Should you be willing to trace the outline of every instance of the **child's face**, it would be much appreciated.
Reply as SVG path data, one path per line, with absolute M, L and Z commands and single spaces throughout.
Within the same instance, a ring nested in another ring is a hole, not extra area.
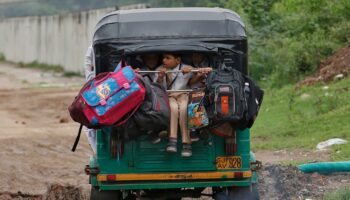
M 198 65 L 202 63 L 204 59 L 204 55 L 200 53 L 193 53 L 192 56 L 192 60 L 195 65 Z
M 143 58 L 146 66 L 150 69 L 155 69 L 157 66 L 159 58 L 157 54 L 145 54 Z
M 179 57 L 175 57 L 174 55 L 170 54 L 163 54 L 163 66 L 168 69 L 172 69 L 176 67 L 177 67 L 178 63 L 179 65 L 181 61 L 181 58 Z

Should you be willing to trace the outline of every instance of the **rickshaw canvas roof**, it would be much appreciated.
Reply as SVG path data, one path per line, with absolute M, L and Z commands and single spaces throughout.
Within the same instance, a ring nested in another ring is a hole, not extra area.
M 121 10 L 110 13 L 100 19 L 96 26 L 94 37 L 93 39 L 94 43 L 98 41 L 112 39 L 116 40 L 131 39 L 148 39 L 171 38 L 197 38 L 201 37 L 208 38 L 214 37 L 223 38 L 237 38 L 246 37 L 245 31 L 245 27 L 238 14 L 230 10 L 218 8 L 148 8 L 150 9 Z

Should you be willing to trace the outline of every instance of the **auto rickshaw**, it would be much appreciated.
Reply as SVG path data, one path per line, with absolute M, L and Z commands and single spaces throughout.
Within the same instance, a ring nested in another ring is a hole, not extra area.
M 132 140 L 122 140 L 122 134 L 105 129 L 97 131 L 97 153 L 91 159 L 85 170 L 90 177 L 91 191 L 91 199 L 113 199 L 117 200 L 128 199 L 180 199 L 184 197 L 198 198 L 203 195 L 212 196 L 213 199 L 221 200 L 226 199 L 259 199 L 257 188 L 257 171 L 259 164 L 250 150 L 250 129 L 235 130 L 234 148 L 227 148 L 227 139 L 207 131 L 198 143 L 192 143 L 193 153 L 192 157 L 187 158 L 181 157 L 180 153 L 170 154 L 165 151 L 167 142 L 163 141 L 157 144 L 152 144 L 148 137 L 141 136 Z M 151 8 L 135 10 L 121 10 L 110 13 L 100 19 L 97 23 L 93 39 L 93 47 L 95 55 L 96 73 L 112 71 L 123 57 L 131 66 L 138 67 L 137 56 L 147 53 L 177 52 L 182 55 L 184 61 L 192 52 L 200 52 L 208 58 L 212 67 L 217 68 L 221 61 L 227 66 L 248 74 L 247 58 L 247 39 L 244 25 L 239 15 L 230 10 L 218 8 Z

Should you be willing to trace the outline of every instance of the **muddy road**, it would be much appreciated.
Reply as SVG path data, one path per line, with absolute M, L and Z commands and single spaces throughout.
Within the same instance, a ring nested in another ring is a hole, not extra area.
M 89 158 L 90 150 L 85 137 L 83 137 L 76 153 L 72 153 L 70 149 L 78 129 L 78 125 L 70 120 L 67 108 L 80 86 L 84 80 L 81 78 L 66 78 L 51 73 L 28 69 L 14 68 L 12 64 L 0 63 L 0 163 L 0 192 L 18 192 L 34 194 L 41 194 L 46 192 L 48 185 L 53 183 L 62 184 L 71 184 L 77 186 L 87 186 L 88 177 L 83 174 L 83 167 Z
M 84 78 L 69 78 L 48 72 L 29 69 L 18 68 L 11 64 L 5 63 L 0 63 L 0 178 L 0 200 L 15 199 L 86 199 L 89 194 L 88 178 L 84 173 L 83 169 L 89 158 L 91 151 L 84 134 L 82 135 L 81 140 L 75 153 L 70 151 L 79 126 L 70 119 L 67 108 L 84 82 Z M 275 165 L 280 162 L 300 160 L 313 156 L 322 160 L 328 160 L 330 156 L 326 152 L 278 151 L 264 151 L 257 153 L 257 158 L 266 165 L 260 173 L 260 189 L 261 199 L 321 199 L 324 192 L 344 186 L 350 185 L 350 175 L 344 174 L 329 176 L 321 176 L 317 174 L 309 175 L 304 175 L 294 168 Z

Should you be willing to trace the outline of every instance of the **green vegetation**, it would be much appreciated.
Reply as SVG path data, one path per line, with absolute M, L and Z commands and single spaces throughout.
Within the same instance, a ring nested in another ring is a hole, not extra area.
M 328 193 L 327 192 L 323 199 L 326 200 L 346 200 L 350 199 L 350 188 L 343 188 L 341 189 L 340 189 L 334 192 Z
M 18 63 L 19 67 L 26 68 L 30 68 L 39 69 L 45 71 L 52 71 L 60 73 L 63 73 L 64 71 L 63 67 L 59 65 L 52 65 L 40 63 L 36 62 L 38 61 L 34 61 L 30 63 L 21 63 L 23 62 Z
M 6 59 L 4 54 L 2 53 L 0 53 L 0 61 L 5 61 Z
M 103 1 L 93 0 L 78 0 L 74 1 L 68 0 L 40 0 L 23 3 L 5 4 L 0 4 L 0 15 L 7 17 L 17 16 L 59 14 L 68 12 L 100 8 L 104 7 L 119 6 L 140 3 L 146 3 L 153 7 L 186 7 L 190 6 L 221 7 L 233 10 L 240 14 L 246 25 L 249 38 L 249 59 L 251 75 L 257 80 L 262 81 L 270 87 L 279 87 L 299 81 L 316 70 L 321 60 L 330 55 L 340 48 L 350 43 L 350 36 L 347 31 L 350 30 L 350 1 L 342 0 L 338 1 L 320 0 L 267 0 L 263 1 L 257 0 L 175 0 L 171 1 L 159 0 L 107 0 Z
M 350 1 L 309 0 L 297 0 L 293 1 L 287 0 L 269 0 L 265 1 L 253 0 L 230 0 L 223 3 L 224 7 L 237 11 L 243 18 L 246 24 L 249 38 L 250 58 L 250 64 L 252 76 L 256 79 L 261 80 L 266 80 L 269 86 L 278 87 L 298 81 L 304 78 L 304 76 L 314 73 L 321 60 L 330 55 L 340 48 L 350 43 L 350 35 L 347 33 L 350 28 Z
M 69 71 L 64 71 L 63 76 L 67 77 L 82 76 L 81 73 L 77 72 Z
M 349 121 L 350 117 L 350 78 L 338 81 L 326 86 L 321 84 L 296 90 L 291 85 L 285 86 L 280 89 L 270 89 L 266 91 L 263 104 L 260 110 L 259 116 L 255 124 L 252 129 L 253 149 L 303 149 L 314 150 L 319 142 L 332 138 L 338 137 L 350 141 L 350 125 Z M 343 145 L 334 146 L 332 150 L 332 160 L 347 160 L 350 156 L 350 143 Z
M 17 63 L 18 66 L 22 68 L 28 68 L 37 69 L 45 71 L 51 71 L 64 74 L 62 75 L 66 77 L 82 76 L 81 73 L 72 71 L 65 71 L 63 67 L 59 65 L 52 65 L 36 62 L 38 61 L 34 61 L 30 63 L 25 63 L 21 62 Z M 5 57 L 1 52 L 0 55 L 0 61 L 6 61 Z

